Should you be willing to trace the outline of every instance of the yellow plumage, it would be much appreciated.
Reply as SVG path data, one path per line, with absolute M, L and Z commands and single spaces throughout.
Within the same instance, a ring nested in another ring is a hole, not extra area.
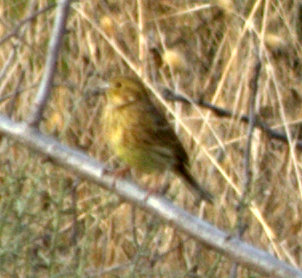
M 141 82 L 133 78 L 125 77 L 115 77 L 110 82 L 110 86 L 106 93 L 106 104 L 104 108 L 102 123 L 104 128 L 104 137 L 115 154 L 128 165 L 144 172 L 162 172 L 168 170 L 172 171 L 183 179 L 193 193 L 197 200 L 204 199 L 209 202 L 212 202 L 213 196 L 200 186 L 189 172 L 188 165 L 188 157 L 183 147 L 178 138 L 161 111 L 154 105 L 149 95 L 149 91 L 145 88 Z

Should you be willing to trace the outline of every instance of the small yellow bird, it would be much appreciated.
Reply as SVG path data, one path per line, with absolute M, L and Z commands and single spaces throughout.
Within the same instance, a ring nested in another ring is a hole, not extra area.
M 110 80 L 106 94 L 106 102 L 103 113 L 102 121 L 104 132 L 104 138 L 108 143 L 114 153 L 123 161 L 128 165 L 142 172 L 163 172 L 167 170 L 171 171 L 183 179 L 198 203 L 203 199 L 211 203 L 213 202 L 213 196 L 199 184 L 191 174 L 188 167 L 188 156 L 185 150 L 174 131 L 166 119 L 163 113 L 155 106 L 150 97 L 150 93 L 139 80 L 129 77 L 116 77 Z

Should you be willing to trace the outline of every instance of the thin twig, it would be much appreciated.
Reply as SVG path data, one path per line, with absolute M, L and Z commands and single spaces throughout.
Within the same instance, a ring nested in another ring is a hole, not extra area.
M 169 88 L 164 87 L 163 92 L 163 97 L 168 100 L 178 101 L 189 104 L 193 103 L 200 106 L 208 109 L 215 113 L 216 116 L 220 117 L 233 118 L 237 118 L 241 121 L 245 123 L 249 123 L 250 119 L 249 115 L 244 115 L 246 114 L 241 115 L 233 112 L 225 108 L 220 107 L 210 103 L 202 99 L 197 100 L 191 99 L 180 94 L 175 93 L 174 91 Z M 254 123 L 255 127 L 256 127 L 263 131 L 271 138 L 287 143 L 289 143 L 288 137 L 285 133 L 277 131 L 273 129 L 266 123 L 261 120 L 255 115 Z M 302 140 L 296 140 L 295 145 L 298 149 L 302 149 Z
M 136 212 L 137 208 L 135 206 L 131 206 L 131 226 L 132 226 L 131 228 L 132 232 L 133 242 L 137 249 L 138 247 L 139 249 L 139 244 L 137 235 L 136 220 Z
M 0 45 L 12 37 L 17 36 L 18 33 L 21 27 L 28 22 L 33 20 L 34 19 L 39 15 L 51 9 L 56 6 L 56 3 L 52 4 L 51 4 L 35 12 L 21 20 L 14 28 L 12 31 L 6 34 L 1 38 L 0 39 Z
M 251 159 L 251 152 L 253 136 L 256 120 L 255 108 L 256 104 L 256 100 L 258 89 L 258 81 L 260 76 L 261 66 L 261 61 L 259 55 L 259 51 L 257 47 L 255 47 L 255 60 L 256 58 L 255 64 L 252 70 L 252 75 L 249 84 L 250 91 L 249 108 L 249 119 L 247 133 L 247 142 L 244 154 L 244 159 L 243 163 L 244 169 L 243 177 L 242 192 L 237 209 L 237 238 L 241 239 L 248 225 L 244 223 L 243 220 L 245 210 L 248 204 L 248 197 L 250 190 L 251 179 L 252 175 L 250 157 Z M 229 278 L 237 278 L 238 263 L 234 262 L 232 266 L 230 273 Z
M 257 50 L 256 56 L 256 60 L 255 65 L 253 69 L 253 72 L 252 77 L 249 84 L 251 93 L 250 97 L 249 106 L 249 121 L 247 135 L 247 142 L 244 157 L 244 177 L 243 188 L 242 201 L 245 199 L 247 194 L 248 194 L 251 181 L 250 157 L 252 144 L 253 134 L 256 122 L 256 117 L 255 110 L 256 100 L 258 89 L 258 81 L 260 76 L 261 66 L 261 62 L 258 51 Z
M 77 199 L 78 201 L 77 194 L 77 188 L 80 182 L 80 179 L 76 178 L 72 183 L 71 188 L 71 203 L 73 215 L 72 225 L 71 234 L 71 241 L 73 245 L 77 245 L 77 236 L 78 232 L 77 225 L 78 227 L 77 214 Z
M 72 219 L 71 238 L 71 243 L 73 246 L 73 258 L 74 260 L 73 264 L 75 269 L 77 269 L 79 265 L 80 251 L 80 249 L 78 245 L 78 218 L 77 201 L 78 203 L 77 189 L 80 182 L 80 178 L 75 178 L 71 185 L 71 197 L 72 215 Z
M 0 72 L 0 84 L 2 80 L 5 76 L 7 71 L 13 62 L 15 58 L 17 51 L 17 45 L 15 44 L 12 45 L 12 50 L 11 50 L 9 55 L 5 63 Z
M 56 65 L 62 40 L 65 33 L 65 27 L 69 11 L 70 5 L 71 0 L 63 0 L 58 3 L 56 15 L 53 30 L 50 41 L 45 69 L 41 83 L 35 100 L 30 114 L 27 121 L 29 125 L 33 127 L 37 127 L 42 118 L 43 112 L 50 94 L 53 83 L 55 71 L 56 71 Z
M 144 71 L 145 50 L 145 39 L 143 31 L 144 31 L 144 16 L 143 11 L 144 13 L 144 9 L 143 5 L 144 1 L 140 0 L 137 0 L 137 5 L 138 23 L 138 30 L 139 34 L 138 39 L 139 57 L 139 62 L 140 66 L 139 67 L 140 73 L 141 75 Z
M 90 277 L 100 277 L 106 274 L 111 274 L 109 273 L 121 271 L 129 268 L 132 264 L 132 262 L 127 262 L 129 263 L 120 264 L 112 266 L 107 268 L 103 268 L 101 267 L 97 269 L 87 269 L 86 272 L 89 278 Z
M 20 41 L 23 41 L 23 37 L 25 33 L 28 26 L 28 24 L 25 24 L 29 21 L 25 20 L 22 25 L 21 23 L 18 28 L 19 36 L 19 41 L 14 43 L 12 45 L 12 49 L 10 53 L 9 57 L 0 73 L 0 83 L 4 78 L 7 72 L 11 65 L 15 60 L 16 56 L 18 52 L 19 46 L 20 48 L 21 43 Z M 36 0 L 32 0 L 29 6 L 29 14 L 32 15 L 33 15 L 34 11 L 34 8 L 36 4 Z M 4 81 L 3 83 L 4 83 L 0 89 L 0 95 L 2 95 L 2 91 L 4 90 L 6 85 Z M 13 96 L 16 96 L 16 89 Z M 1 46 L 1 42 L 0 44 Z
M 173 246 L 167 250 L 162 252 L 158 252 L 158 250 L 153 254 L 152 255 L 149 260 L 150 262 L 150 266 L 153 267 L 154 267 L 157 262 L 161 260 L 166 256 L 167 256 L 178 249 L 183 245 L 190 240 L 192 240 L 192 238 L 188 237 L 186 238 L 180 242 L 179 242 L 174 246 Z
M 8 111 L 7 115 L 10 117 L 12 116 L 14 106 L 20 91 L 20 87 L 24 78 L 25 74 L 25 70 L 22 70 L 22 71 L 17 81 L 17 85 L 16 86 L 13 94 L 9 104 Z

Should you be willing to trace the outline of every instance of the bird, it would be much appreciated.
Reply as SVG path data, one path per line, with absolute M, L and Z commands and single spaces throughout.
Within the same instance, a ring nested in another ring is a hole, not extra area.
M 102 116 L 103 138 L 108 143 L 109 147 L 116 156 L 128 166 L 143 173 L 161 173 L 167 171 L 173 172 L 177 176 L 181 178 L 193 195 L 197 204 L 202 200 L 213 203 L 214 198 L 212 194 L 200 185 L 190 171 L 188 155 L 174 130 L 166 118 L 162 110 L 153 100 L 150 92 L 138 78 L 129 76 L 117 76 L 110 79 L 108 85 L 105 95 L 106 100 L 103 108 Z

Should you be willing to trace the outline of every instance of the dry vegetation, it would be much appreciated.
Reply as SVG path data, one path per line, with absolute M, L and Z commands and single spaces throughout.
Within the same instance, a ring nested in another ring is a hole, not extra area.
M 193 99 L 201 98 L 240 114 L 247 114 L 251 92 L 249 84 L 255 61 L 255 45 L 261 49 L 262 55 L 256 111 L 261 119 L 289 136 L 289 144 L 275 140 L 256 128 L 254 133 L 250 157 L 252 177 L 247 202 L 254 202 L 253 210 L 247 207 L 241 211 L 242 222 L 247 225 L 242 239 L 269 252 L 297 267 L 302 267 L 302 201 L 302 189 L 300 151 L 293 146 L 300 137 L 301 103 L 301 74 L 302 8 L 298 0 L 244 1 L 229 0 L 205 1 L 154 1 L 91 1 L 85 0 L 73 3 L 59 60 L 55 83 L 42 126 L 44 132 L 57 137 L 65 144 L 79 148 L 115 167 L 119 164 L 108 152 L 102 137 L 99 118 L 102 107 L 102 98 L 88 96 L 101 82 L 115 75 L 138 73 L 156 86 L 165 85 Z M 0 192 L 0 277 L 101 277 L 140 277 L 228 277 L 232 265 L 231 261 L 201 245 L 152 216 L 120 201 L 117 196 L 94 185 L 83 182 L 23 147 L 2 137 L 1 145 Z M 166 101 L 175 113 L 170 117 L 192 160 L 192 170 L 201 182 L 207 184 L 216 197 L 215 206 L 203 205 L 199 208 L 194 207 L 191 195 L 176 178 L 170 177 L 171 186 L 166 195 L 178 205 L 231 233 L 237 234 L 238 214 L 237 206 L 244 179 L 244 155 L 247 139 L 247 125 L 236 118 L 219 117 L 204 108 L 177 102 Z M 16 120 L 25 120 L 43 72 L 48 43 L 55 13 L 54 7 L 19 26 L 20 20 L 55 1 L 0 0 L 0 40 L 19 25 L 18 33 L 0 44 L 0 113 L 10 114 Z M 263 277 L 241 267 L 237 277 Z M 154 183 L 154 179 L 136 176 L 141 184 Z M 163 177 L 156 182 L 164 182 Z

